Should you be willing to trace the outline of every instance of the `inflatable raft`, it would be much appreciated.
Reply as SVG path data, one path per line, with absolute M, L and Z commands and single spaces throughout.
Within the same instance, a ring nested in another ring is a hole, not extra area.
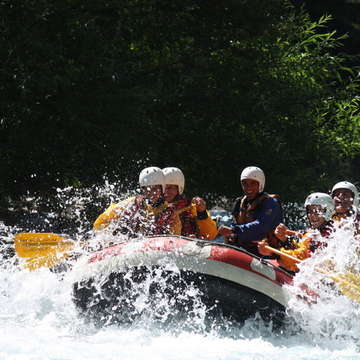
M 241 322 L 259 313 L 263 319 L 278 322 L 282 320 L 287 301 L 287 295 L 283 285 L 292 283 L 292 276 L 274 264 L 252 255 L 244 250 L 228 245 L 177 236 L 157 236 L 138 239 L 109 247 L 96 252 L 84 259 L 80 260 L 72 272 L 74 277 L 73 294 L 75 304 L 82 313 L 100 323 L 131 322 L 141 315 L 151 314 L 160 317 L 182 313 L 191 313 L 194 309 L 205 308 L 207 317 L 221 316 L 236 322 Z

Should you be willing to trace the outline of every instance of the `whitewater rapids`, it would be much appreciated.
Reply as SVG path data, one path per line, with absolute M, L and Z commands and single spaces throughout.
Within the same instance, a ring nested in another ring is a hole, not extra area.
M 150 317 L 145 317 L 130 325 L 97 327 L 79 315 L 72 301 L 72 286 L 70 274 L 57 274 L 45 269 L 32 272 L 22 269 L 12 260 L 1 259 L 0 280 L 0 360 L 56 360 L 75 359 L 79 360 L 136 359 L 207 359 L 211 360 L 256 359 L 315 359 L 360 359 L 360 306 L 335 291 L 331 291 L 328 283 L 313 275 L 313 268 L 319 264 L 321 257 L 331 258 L 339 271 L 346 271 L 349 265 L 358 266 L 355 255 L 356 248 L 347 229 L 341 229 L 332 240 L 333 246 L 329 246 L 323 254 L 317 260 L 311 259 L 303 266 L 295 282 L 295 287 L 289 291 L 295 295 L 289 300 L 288 323 L 281 331 L 273 331 L 271 325 L 263 323 L 259 318 L 249 320 L 242 326 L 219 320 L 210 327 L 203 322 L 205 309 L 200 304 L 193 313 L 176 323 L 154 323 Z M 325 298 L 310 306 L 300 298 L 296 285 L 305 282 Z M 85 198 L 76 194 L 66 200 L 72 205 Z M 2 230 L 8 232 L 9 237 L 16 230 L 10 228 Z M 79 232 L 87 226 L 82 221 Z

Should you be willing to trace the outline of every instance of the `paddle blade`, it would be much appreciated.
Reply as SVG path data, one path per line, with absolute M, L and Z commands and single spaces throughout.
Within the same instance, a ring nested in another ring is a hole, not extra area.
M 40 256 L 26 259 L 25 263 L 23 263 L 23 267 L 28 270 L 33 271 L 43 267 L 50 268 L 52 268 L 60 263 L 70 256 L 68 255 L 70 254 L 62 253 L 53 253 L 55 254 L 50 254 L 46 256 Z
M 343 273 L 345 274 L 340 274 L 332 276 L 331 275 L 331 279 L 338 285 L 338 287 L 342 294 L 354 301 L 358 303 L 360 303 L 360 275 L 358 275 L 351 273 Z
M 18 233 L 14 238 L 15 249 L 16 253 L 19 257 L 28 258 L 47 256 L 50 256 L 56 253 L 68 251 L 74 249 L 74 242 L 67 237 L 63 235 L 48 233 Z

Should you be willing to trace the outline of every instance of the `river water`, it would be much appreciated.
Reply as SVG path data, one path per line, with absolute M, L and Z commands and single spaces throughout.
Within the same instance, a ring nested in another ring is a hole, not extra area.
M 353 240 L 348 229 L 340 229 L 324 253 L 316 259 L 310 259 L 303 265 L 293 287 L 289 290 L 292 296 L 289 302 L 288 323 L 283 329 L 275 331 L 269 324 L 263 323 L 261 319 L 247 320 L 244 325 L 232 324 L 220 319 L 212 326 L 203 322 L 205 309 L 200 307 L 179 322 L 163 325 L 159 322 L 153 322 L 151 317 L 144 317 L 129 325 L 96 326 L 79 315 L 72 301 L 72 290 L 71 275 L 54 273 L 46 269 L 30 272 L 19 267 L 13 260 L 3 260 L 0 275 L 0 359 L 12 360 L 51 359 L 55 360 L 66 359 L 167 359 L 214 359 L 230 360 L 235 359 L 360 359 L 360 336 L 359 305 L 332 288 L 320 274 L 314 275 L 314 269 L 322 259 L 331 259 L 336 265 L 338 271 L 347 271 L 349 263 L 359 271 Z M 66 208 L 73 207 L 76 221 L 81 217 L 82 206 L 90 199 L 78 194 L 63 198 L 60 190 L 60 202 L 67 203 Z M 298 285 L 305 283 L 315 289 L 324 299 L 310 305 L 298 296 Z M 83 233 L 86 228 L 85 221 L 77 222 L 78 233 Z M 10 234 L 20 230 L 4 226 L 2 232 Z M 56 220 L 56 213 L 52 212 L 45 216 L 49 222 Z

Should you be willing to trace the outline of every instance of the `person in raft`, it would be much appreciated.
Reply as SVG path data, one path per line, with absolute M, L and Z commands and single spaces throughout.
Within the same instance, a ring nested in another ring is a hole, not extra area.
M 225 242 L 239 246 L 257 255 L 261 255 L 258 252 L 258 243 L 266 237 L 269 243 L 274 247 L 278 247 L 279 240 L 275 237 L 274 232 L 275 228 L 283 221 L 282 211 L 280 203 L 277 195 L 271 195 L 264 192 L 265 180 L 264 172 L 258 167 L 252 166 L 244 169 L 241 174 L 240 179 L 244 195 L 236 200 L 232 212 L 235 222 L 232 226 L 223 226 L 219 227 L 218 232 L 225 237 Z
M 115 233 L 119 232 L 134 237 L 141 235 L 152 235 L 169 234 L 174 232 L 175 208 L 169 207 L 167 202 L 165 201 L 163 192 L 165 187 L 164 175 L 161 169 L 157 167 L 149 167 L 142 170 L 139 176 L 139 183 L 141 191 L 139 195 L 129 198 L 118 203 L 111 204 L 108 209 L 97 218 L 93 225 L 94 230 L 101 230 L 106 228 Z
M 333 225 L 332 216 L 334 212 L 334 202 L 331 196 L 327 194 L 319 192 L 310 194 L 306 199 L 305 204 L 306 213 L 310 228 L 304 233 L 291 230 L 283 224 L 279 224 L 275 230 L 276 237 L 285 243 L 288 238 L 292 238 L 292 249 L 288 249 L 280 248 L 280 251 L 286 255 L 289 255 L 298 259 L 303 260 L 311 256 L 319 248 L 326 246 L 327 240 L 334 230 Z M 280 256 L 278 260 L 279 265 L 290 271 L 294 272 L 298 271 L 296 263 L 290 258 Z M 271 254 L 271 250 L 264 247 L 269 244 L 264 240 L 258 244 L 259 253 L 265 256 Z M 294 238 L 298 240 L 300 241 L 294 241 Z
M 217 234 L 217 227 L 215 222 L 208 213 L 206 206 L 206 202 L 200 197 L 188 198 L 183 194 L 185 185 L 185 178 L 183 173 L 179 168 L 173 167 L 168 167 L 161 170 L 163 171 L 165 184 L 164 197 L 169 206 L 174 208 L 175 216 L 173 227 L 173 233 L 177 235 L 199 238 L 207 240 L 213 240 Z
M 359 197 L 358 191 L 355 185 L 347 181 L 341 181 L 334 185 L 331 192 L 331 195 L 334 200 L 335 206 L 335 212 L 332 218 L 334 222 L 339 223 L 340 227 L 346 222 L 355 228 L 354 231 L 356 235 L 360 235 L 360 214 L 358 213 Z

